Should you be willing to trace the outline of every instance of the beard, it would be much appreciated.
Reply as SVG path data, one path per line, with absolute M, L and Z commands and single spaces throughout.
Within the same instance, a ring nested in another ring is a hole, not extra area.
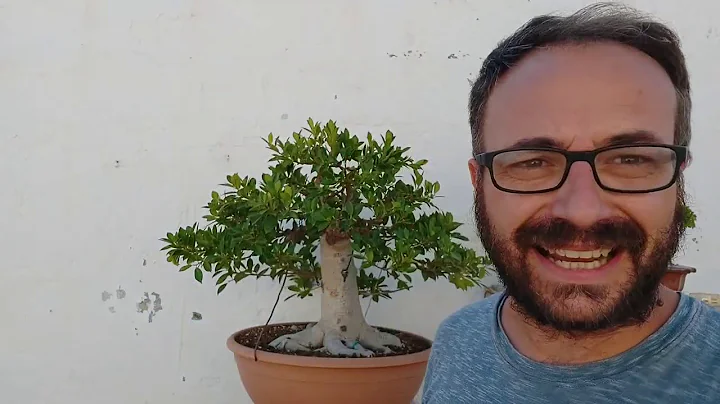
M 513 308 L 531 322 L 543 329 L 572 336 L 613 330 L 624 326 L 639 325 L 646 321 L 656 305 L 661 303 L 658 299 L 659 285 L 684 236 L 685 227 L 683 221 L 684 191 L 679 181 L 677 201 L 671 224 L 654 235 L 648 235 L 638 223 L 629 218 L 618 217 L 601 220 L 589 227 L 582 228 L 563 218 L 551 217 L 529 220 L 516 229 L 509 238 L 501 236 L 494 228 L 487 212 L 481 184 L 477 184 L 474 200 L 474 211 L 478 234 L 504 285 L 506 295 L 512 298 Z M 531 250 L 541 246 L 545 248 L 562 248 L 577 242 L 600 246 L 611 246 L 626 254 L 630 259 L 632 267 L 625 281 L 619 285 L 593 285 L 560 283 L 543 280 L 532 267 L 529 261 Z M 582 301 L 590 303 L 577 306 Z

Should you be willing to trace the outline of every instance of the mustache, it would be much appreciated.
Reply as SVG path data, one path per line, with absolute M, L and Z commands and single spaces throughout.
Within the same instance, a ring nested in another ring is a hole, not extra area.
M 638 224 L 630 219 L 622 218 L 610 218 L 601 220 L 588 227 L 583 228 L 563 218 L 552 217 L 528 221 L 514 232 L 513 239 L 520 248 L 528 249 L 539 245 L 544 248 L 557 249 L 574 244 L 581 244 L 593 246 L 597 248 L 622 248 L 627 250 L 631 253 L 640 254 L 647 241 L 647 235 Z

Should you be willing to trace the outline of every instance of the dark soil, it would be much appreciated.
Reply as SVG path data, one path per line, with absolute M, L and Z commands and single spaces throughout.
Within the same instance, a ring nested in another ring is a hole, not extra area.
M 254 348 L 258 337 L 262 331 L 262 335 L 258 349 L 264 351 L 291 355 L 319 357 L 336 357 L 322 350 L 312 351 L 288 352 L 275 349 L 268 345 L 272 341 L 280 336 L 300 331 L 305 328 L 308 323 L 297 323 L 293 324 L 269 324 L 263 333 L 263 326 L 252 328 L 243 333 L 239 334 L 236 338 L 236 342 L 247 347 Z M 376 352 L 375 357 L 405 355 L 420 352 L 430 348 L 431 344 L 426 340 L 404 332 L 380 327 L 376 327 L 378 330 L 390 333 L 400 338 L 403 343 L 403 347 L 399 349 L 390 347 L 394 351 L 388 354 L 384 353 Z

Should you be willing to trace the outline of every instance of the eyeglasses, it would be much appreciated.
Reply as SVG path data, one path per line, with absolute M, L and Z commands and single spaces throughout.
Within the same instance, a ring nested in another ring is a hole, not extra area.
M 529 147 L 501 150 L 477 154 L 473 157 L 479 164 L 488 168 L 493 183 L 496 188 L 509 193 L 528 194 L 549 192 L 559 189 L 567 179 L 572 164 L 576 162 L 586 162 L 591 166 L 596 183 L 604 190 L 619 193 L 648 193 L 667 189 L 676 182 L 682 165 L 688 157 L 688 148 L 684 146 L 649 144 L 632 144 L 634 145 L 611 146 L 589 151 L 568 151 L 556 148 L 538 147 Z

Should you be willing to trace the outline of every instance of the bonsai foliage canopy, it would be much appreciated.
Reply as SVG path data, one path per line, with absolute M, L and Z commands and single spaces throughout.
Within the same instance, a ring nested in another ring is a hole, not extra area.
M 693 210 L 687 205 L 683 205 L 683 223 L 684 227 L 689 229 L 693 229 L 696 227 L 696 223 L 697 217 Z
M 258 179 L 234 174 L 227 176 L 224 193 L 213 191 L 207 206 L 206 225 L 195 224 L 180 228 L 162 239 L 168 260 L 182 271 L 191 270 L 199 283 L 212 273 L 219 294 L 230 283 L 253 277 L 287 278 L 292 297 L 308 297 L 321 285 L 321 273 L 317 250 L 322 236 L 331 244 L 337 241 L 350 240 L 354 257 L 362 261 L 357 274 L 359 295 L 375 300 L 390 297 L 391 293 L 411 288 L 411 274 L 419 272 L 425 280 L 444 277 L 462 290 L 479 284 L 490 262 L 487 257 L 478 255 L 457 241 L 468 241 L 458 230 L 461 224 L 449 213 L 441 211 L 433 202 L 440 189 L 439 183 L 426 180 L 423 175 L 424 160 L 414 160 L 408 153 L 410 148 L 396 145 L 393 133 L 388 131 L 378 140 L 369 132 L 365 139 L 360 139 L 331 120 L 324 124 L 308 119 L 307 126 L 284 141 L 269 134 L 265 142 L 271 153 L 269 170 Z

